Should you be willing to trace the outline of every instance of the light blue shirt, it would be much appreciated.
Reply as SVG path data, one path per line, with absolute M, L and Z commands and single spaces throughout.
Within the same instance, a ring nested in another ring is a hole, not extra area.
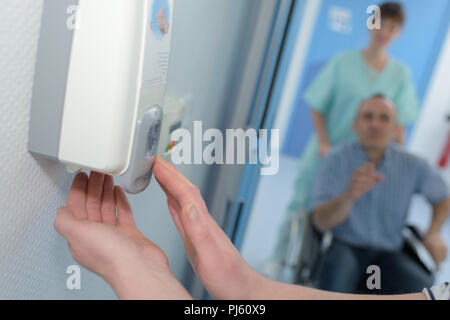
M 376 185 L 371 190 L 356 201 L 347 219 L 332 230 L 334 237 L 355 246 L 398 251 L 403 245 L 402 234 L 411 200 L 414 194 L 421 194 L 432 204 L 438 203 L 448 197 L 448 187 L 437 171 L 424 160 L 404 150 L 395 143 L 391 143 L 387 149 L 377 169 L 378 173 L 384 175 L 384 180 Z M 343 194 L 347 189 L 352 173 L 369 160 L 358 142 L 339 146 L 331 150 L 323 160 L 314 188 L 312 200 L 312 209 L 332 200 Z

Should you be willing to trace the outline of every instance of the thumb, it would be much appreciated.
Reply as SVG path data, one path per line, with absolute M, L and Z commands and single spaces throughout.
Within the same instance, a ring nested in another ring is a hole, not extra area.
M 60 207 L 57 211 L 57 215 L 54 222 L 54 226 L 57 232 L 62 236 L 67 239 L 69 238 L 75 225 L 77 225 L 78 222 L 73 215 L 72 210 L 66 207 Z
M 193 251 L 187 253 L 189 257 L 193 255 L 199 258 L 205 259 L 205 257 L 211 256 L 217 249 L 215 241 L 206 223 L 198 210 L 197 205 L 192 203 L 182 207 L 181 218 L 181 222 L 184 229 L 188 245 L 192 247 Z M 198 263 L 198 259 L 194 259 L 194 264 Z

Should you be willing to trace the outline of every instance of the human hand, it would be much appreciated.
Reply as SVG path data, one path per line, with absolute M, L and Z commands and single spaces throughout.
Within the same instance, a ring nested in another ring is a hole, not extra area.
M 440 264 L 445 260 L 447 253 L 447 249 L 446 245 L 439 232 L 431 232 L 433 233 L 428 233 L 424 238 L 423 243 L 433 258 L 435 262 L 438 269 L 439 269 Z
M 84 173 L 78 174 L 74 180 L 67 201 L 67 205 L 58 209 L 58 214 L 54 223 L 56 230 L 67 239 L 70 251 L 74 259 L 83 266 L 104 278 L 112 287 L 120 299 L 190 299 L 190 296 L 171 272 L 167 258 L 163 251 L 141 233 L 136 227 L 131 208 L 125 195 L 120 187 L 114 186 L 112 177 L 93 172 L 89 177 Z
M 161 158 L 157 156 L 153 169 L 155 177 L 167 196 L 167 202 L 174 222 L 184 242 L 185 249 L 195 272 L 209 293 L 216 299 L 250 299 L 260 292 L 259 287 L 265 282 L 265 278 L 252 269 L 241 256 L 227 236 L 210 215 L 199 190 L 174 167 Z
M 157 24 L 158 28 L 163 35 L 167 34 L 169 31 L 169 25 L 165 12 L 163 8 L 161 8 L 158 12 L 156 16 Z
M 325 156 L 330 150 L 331 149 L 331 145 L 327 143 L 323 143 L 323 144 L 321 143 L 319 147 L 319 155 L 321 158 Z
M 364 164 L 353 173 L 347 190 L 347 194 L 350 200 L 355 201 L 368 192 L 372 189 L 375 185 L 384 180 L 384 176 L 376 173 L 376 169 L 374 164 L 370 162 Z

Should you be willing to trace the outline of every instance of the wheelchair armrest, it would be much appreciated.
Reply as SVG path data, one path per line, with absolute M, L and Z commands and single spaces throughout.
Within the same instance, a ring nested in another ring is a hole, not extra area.
M 424 245 L 422 241 L 422 236 L 419 230 L 413 226 L 409 225 L 404 228 L 403 233 L 404 242 L 403 251 L 407 254 L 418 263 L 430 274 L 434 274 L 437 268 L 434 259 Z
M 332 232 L 321 233 L 312 223 L 312 214 L 304 212 L 303 215 L 302 236 L 300 250 L 298 255 L 297 264 L 295 275 L 295 283 L 304 284 L 310 283 L 319 269 L 332 240 Z

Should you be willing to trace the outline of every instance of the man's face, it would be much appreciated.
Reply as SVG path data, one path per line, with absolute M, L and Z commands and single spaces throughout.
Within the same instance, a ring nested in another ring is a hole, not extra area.
M 360 108 L 356 119 L 354 123 L 354 131 L 359 140 L 360 143 L 363 147 L 380 149 L 386 147 L 394 136 L 397 124 L 396 123 L 396 114 L 394 106 L 387 100 L 381 97 L 377 97 L 365 101 Z

